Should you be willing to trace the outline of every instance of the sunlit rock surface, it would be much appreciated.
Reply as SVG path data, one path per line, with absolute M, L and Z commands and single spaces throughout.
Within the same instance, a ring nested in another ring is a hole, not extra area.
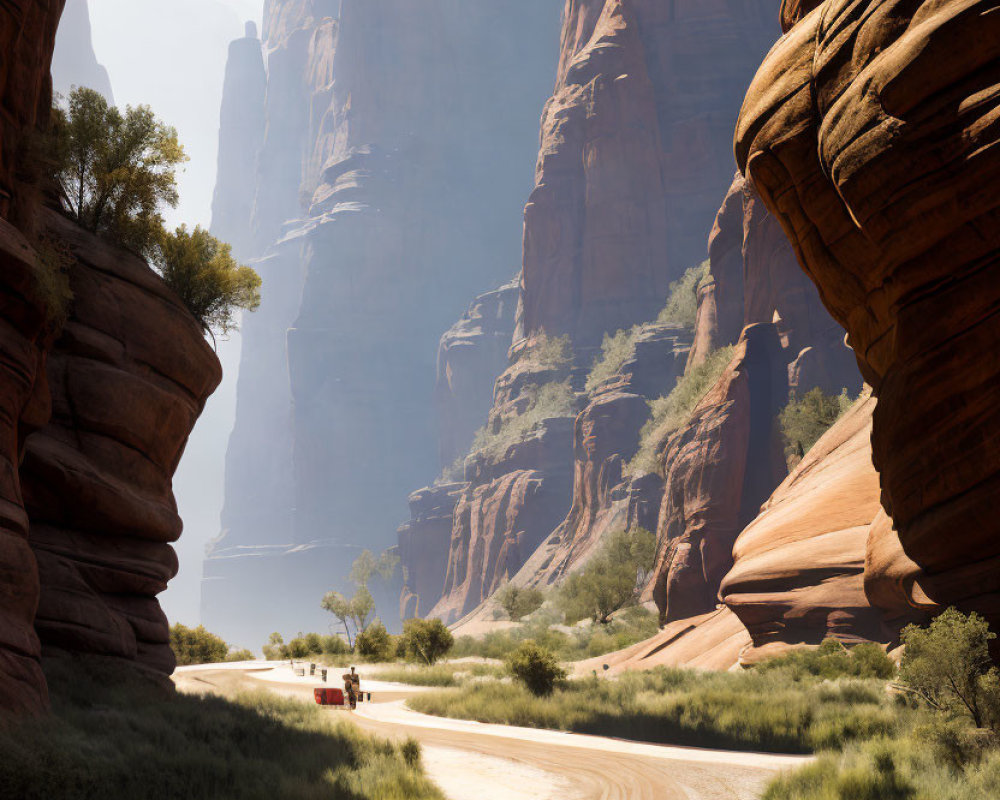
M 994 509 L 1000 493 L 999 361 L 992 355 L 1000 335 L 1000 164 L 996 120 L 1000 103 L 1000 17 L 989 2 L 855 2 L 829 0 L 804 18 L 811 4 L 785 3 L 786 25 L 794 27 L 770 53 L 748 94 L 737 132 L 737 155 L 791 240 L 802 267 L 816 283 L 827 308 L 848 331 L 862 371 L 877 398 L 872 435 L 873 459 L 881 477 L 883 517 L 873 530 L 867 568 L 868 593 L 889 616 L 901 621 L 947 605 L 983 612 L 994 623 L 1000 622 L 1000 524 Z

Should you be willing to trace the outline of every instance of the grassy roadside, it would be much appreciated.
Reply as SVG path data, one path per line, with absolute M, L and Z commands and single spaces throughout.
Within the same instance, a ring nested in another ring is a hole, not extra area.
M 501 678 L 505 672 L 503 666 L 489 663 L 460 663 L 441 663 L 431 666 L 402 664 L 374 669 L 370 671 L 370 678 L 378 681 L 408 685 L 439 688 L 456 687 L 478 680 Z
M 920 712 L 899 705 L 886 693 L 884 681 L 853 679 L 824 680 L 786 668 L 742 673 L 700 673 L 668 669 L 626 674 L 614 681 L 591 679 L 567 682 L 548 697 L 535 697 L 518 684 L 495 682 L 472 683 L 461 688 L 425 693 L 408 701 L 413 710 L 429 714 L 519 726 L 545 728 L 666 744 L 785 753 L 806 753 L 842 747 L 849 742 L 896 735 L 916 723 Z
M 437 800 L 443 796 L 422 773 L 417 743 L 396 745 L 361 734 L 349 725 L 332 720 L 317 707 L 259 692 L 241 694 L 232 702 L 220 698 L 179 695 L 157 681 L 111 660 L 88 660 L 48 664 L 53 714 L 40 720 L 0 720 L 0 797 L 22 800 L 109 800 L 113 798 L 142 798 L 148 800 L 273 800 L 280 797 L 301 800 Z

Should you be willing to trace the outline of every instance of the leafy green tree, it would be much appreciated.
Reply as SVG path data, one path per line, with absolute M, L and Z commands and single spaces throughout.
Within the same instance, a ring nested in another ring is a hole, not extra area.
M 173 233 L 162 233 L 151 255 L 154 264 L 166 283 L 178 296 L 190 311 L 206 333 L 226 335 L 238 328 L 236 310 L 255 311 L 260 305 L 261 278 L 252 268 L 240 265 L 233 257 L 230 245 L 224 244 L 199 226 L 190 232 L 183 224 Z
M 543 592 L 536 588 L 519 587 L 513 584 L 507 584 L 498 594 L 498 601 L 511 620 L 517 622 L 541 608 L 544 603 L 545 597 Z
M 610 624 L 612 615 L 619 610 L 635 603 L 639 592 L 654 564 L 656 543 L 653 534 L 641 529 L 630 531 L 619 531 L 611 534 L 601 549 L 581 572 L 571 575 L 564 584 L 558 596 L 558 601 L 569 625 L 586 618 L 602 624 Z
M 450 651 L 454 645 L 454 637 L 440 619 L 410 619 L 405 621 L 402 637 L 402 642 L 407 656 L 423 661 L 426 665 L 433 665 Z
M 66 211 L 86 230 L 107 235 L 120 244 L 146 257 L 157 242 L 163 227 L 161 208 L 177 206 L 176 168 L 187 159 L 174 129 L 159 121 L 148 106 L 127 107 L 124 112 L 110 105 L 100 93 L 86 88 L 77 88 L 70 94 L 65 108 L 57 107 L 53 110 L 51 155 L 54 163 L 54 175 L 61 192 Z
M 255 656 L 251 651 L 246 649 L 240 649 L 229 652 L 225 661 L 235 663 L 242 662 L 255 661 Z
M 506 666 L 510 675 L 525 685 L 531 693 L 539 697 L 551 695 L 557 683 L 565 678 L 566 674 L 552 652 L 541 647 L 533 641 L 529 640 L 521 644 L 507 659 Z
M 358 654 L 372 661 L 381 662 L 389 661 L 395 653 L 395 644 L 394 640 L 380 620 L 376 620 L 359 633 L 356 638 L 355 649 Z
M 288 649 L 281 634 L 276 632 L 270 635 L 268 643 L 263 646 L 263 652 L 266 660 L 273 661 L 285 660 L 290 657 Z
M 366 588 L 362 588 L 350 599 L 339 592 L 330 592 L 325 595 L 321 604 L 322 608 L 330 613 L 341 622 L 350 648 L 354 649 L 356 635 L 362 632 L 370 622 L 374 612 L 374 601 L 370 593 Z
M 853 402 L 845 388 L 839 396 L 826 395 L 818 386 L 799 398 L 792 395 L 787 406 L 781 411 L 779 419 L 786 445 L 786 455 L 791 465 L 797 459 L 801 459 L 851 406 Z
M 389 550 L 383 552 L 377 558 L 370 550 L 366 550 L 354 561 L 350 574 L 350 580 L 360 587 L 367 587 L 374 577 L 378 577 L 385 581 L 390 581 L 400 563 L 399 556 Z
M 951 607 L 933 620 L 928 627 L 909 626 L 903 630 L 901 637 L 905 648 L 900 671 L 900 685 L 935 710 L 954 715 L 968 716 L 978 729 L 989 726 L 1000 733 L 1000 672 L 993 665 L 989 650 L 990 644 L 998 636 L 990 630 L 987 620 L 975 613 L 967 616 Z
M 192 629 L 180 624 L 175 624 L 170 629 L 170 645 L 179 666 L 203 664 L 221 663 L 226 661 L 230 649 L 227 643 L 221 638 L 209 632 L 202 626 Z

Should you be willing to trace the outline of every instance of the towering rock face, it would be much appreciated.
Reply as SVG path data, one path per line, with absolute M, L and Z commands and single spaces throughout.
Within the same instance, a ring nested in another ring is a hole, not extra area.
M 712 349 L 736 343 L 743 326 L 775 321 L 788 364 L 790 388 L 802 394 L 818 386 L 829 394 L 837 394 L 846 387 L 853 396 L 861 390 L 861 379 L 853 353 L 844 342 L 844 331 L 823 306 L 817 291 L 799 267 L 793 250 L 778 221 L 765 207 L 752 181 L 737 175 L 716 218 L 709 242 L 709 274 L 700 289 L 698 317 L 691 365 L 701 363 Z
M 730 180 L 732 126 L 748 79 L 778 34 L 771 4 L 753 1 L 660 3 L 656 0 L 567 0 L 557 86 L 544 114 L 535 188 L 525 213 L 522 333 L 570 334 L 577 346 L 599 344 L 604 333 L 651 319 L 663 304 L 670 281 L 701 260 L 711 220 Z
M 787 472 L 775 420 L 788 395 L 785 362 L 775 324 L 759 324 L 745 328 L 730 364 L 714 387 L 701 400 L 688 422 L 670 436 L 663 449 L 665 486 L 658 528 L 658 552 L 651 582 L 644 596 L 656 603 L 665 622 L 698 616 L 715 610 L 720 582 L 732 566 L 733 545 L 742 528 L 754 518 L 762 504 Z
M 4 56 L 0 74 L 0 320 L 0 345 L 5 355 L 0 372 L 0 442 L 3 471 L 0 493 L 0 711 L 39 712 L 47 705 L 47 692 L 40 664 L 40 644 L 32 625 L 39 597 L 38 569 L 28 542 L 28 519 L 24 509 L 18 468 L 26 435 L 47 421 L 51 405 L 45 379 L 48 303 L 40 289 L 38 275 L 42 265 L 33 245 L 36 241 L 38 206 L 37 177 L 26 158 L 36 133 L 46 124 L 51 106 L 51 82 L 49 71 L 56 30 L 63 5 L 62 0 L 20 0 L 0 5 L 0 51 Z
M 991 354 L 1000 335 L 1000 189 L 1000 153 L 994 121 L 1000 105 L 996 61 L 1000 53 L 1000 20 L 989 2 L 881 2 L 864 4 L 830 0 L 800 20 L 796 3 L 785 5 L 790 32 L 767 58 L 749 92 L 737 132 L 737 155 L 792 241 L 801 264 L 817 285 L 832 315 L 847 328 L 860 366 L 877 399 L 872 432 L 873 460 L 881 478 L 884 515 L 873 528 L 866 574 L 869 596 L 898 619 L 948 605 L 981 612 L 998 625 L 1000 530 L 994 508 L 1000 489 L 998 382 L 1000 363 Z
M 53 404 L 52 422 L 28 438 L 21 474 L 32 546 L 39 564 L 42 593 L 35 624 L 44 646 L 132 659 L 169 674 L 174 668 L 167 621 L 155 599 L 177 572 L 177 559 L 170 545 L 183 531 L 171 488 L 172 479 L 189 435 L 208 398 L 221 381 L 221 366 L 191 314 L 144 261 L 88 235 L 53 211 L 46 216 L 46 234 L 69 247 L 75 260 L 69 269 L 73 299 L 70 317 L 48 358 L 48 378 Z
M 255 23 L 247 22 L 246 36 L 231 43 L 225 77 L 220 123 L 217 180 L 212 209 L 212 233 L 219 239 L 232 245 L 234 254 L 238 259 L 247 260 L 254 256 L 252 221 L 256 188 L 256 167 L 265 132 L 265 103 L 267 84 L 262 47 Z
M 267 56 L 266 129 L 259 155 L 252 225 L 255 265 L 264 277 L 264 307 L 245 325 L 236 428 L 230 441 L 223 533 L 207 563 L 202 616 L 222 632 L 253 645 L 275 628 L 323 625 L 319 599 L 329 589 L 342 588 L 351 562 L 362 548 L 388 548 L 410 491 L 438 474 L 435 398 L 446 407 L 448 400 L 434 385 L 435 350 L 442 333 L 475 294 L 509 276 L 518 259 L 523 201 L 531 187 L 530 166 L 537 147 L 537 120 L 554 73 L 559 9 L 556 2 L 479 3 L 336 0 L 271 0 L 265 10 L 264 47 Z M 280 600 L 258 614 L 246 614 L 262 579 L 279 588 Z M 464 332 L 442 364 L 458 379 Z M 483 306 L 483 338 L 499 337 L 499 319 L 493 334 Z M 467 422 L 458 421 L 456 440 L 471 436 Z M 396 600 L 380 612 L 389 622 Z M 240 618 L 254 621 L 240 630 Z
M 525 369 L 521 356 L 544 338 L 570 337 L 576 361 L 571 376 L 581 409 L 594 401 L 572 434 L 544 453 L 560 452 L 563 461 L 543 467 L 526 459 L 532 447 L 518 448 L 517 468 L 494 457 L 488 467 L 489 482 L 480 483 L 467 467 L 484 461 L 482 453 L 470 456 L 465 474 L 480 505 L 457 505 L 449 562 L 451 566 L 444 598 L 433 613 L 449 620 L 473 608 L 509 577 L 525 583 L 549 583 L 584 561 L 607 530 L 626 519 L 650 521 L 648 510 L 660 503 L 656 476 L 634 485 L 621 471 L 625 461 L 634 455 L 639 431 L 649 414 L 639 387 L 619 386 L 618 396 L 594 397 L 581 386 L 605 334 L 652 320 L 664 305 L 670 285 L 688 266 L 700 262 L 711 219 L 730 179 L 731 130 L 747 78 L 778 33 L 774 17 L 760 3 L 710 4 L 568 0 L 565 6 L 556 88 L 544 110 L 534 189 L 525 208 L 521 290 L 511 367 L 500 378 L 487 429 L 532 410 L 534 392 L 555 377 Z M 477 507 L 522 508 L 510 488 L 539 478 L 531 472 L 541 469 L 547 486 L 545 514 L 537 504 L 531 520 L 554 518 L 561 523 L 520 538 L 518 548 L 487 544 L 511 540 L 492 526 L 508 529 L 519 513 L 479 513 Z M 642 375 L 662 374 L 668 393 L 677 377 L 670 358 L 642 370 Z M 547 425 L 527 436 L 524 444 L 544 438 Z M 523 546 L 528 541 L 546 542 L 533 556 Z M 517 559 L 494 559 L 494 555 L 516 551 Z
M 66 97 L 74 87 L 85 87 L 98 91 L 113 105 L 114 99 L 111 82 L 106 68 L 98 62 L 92 40 L 88 0 L 67 0 L 56 40 L 56 45 L 52 61 L 52 77 L 55 91 Z
M 495 380 L 508 364 L 508 353 L 512 339 L 518 294 L 518 284 L 512 283 L 477 297 L 464 316 L 442 336 L 438 349 L 436 395 L 438 419 L 440 466 L 445 469 L 466 457 L 475 434 L 491 407 Z
M 871 526 L 880 511 L 878 475 L 872 465 L 870 437 L 875 401 L 869 397 L 858 402 L 811 450 L 765 504 L 760 515 L 741 533 L 734 550 L 735 566 L 722 583 L 721 598 L 748 628 L 754 643 L 741 654 L 742 663 L 749 664 L 801 644 L 815 645 L 832 636 L 848 643 L 882 640 L 882 616 L 869 602 L 864 589 L 865 554 Z

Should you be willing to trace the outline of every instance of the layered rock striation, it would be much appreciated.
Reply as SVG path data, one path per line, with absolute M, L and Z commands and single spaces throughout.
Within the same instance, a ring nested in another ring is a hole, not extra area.
M 0 483 L 0 710 L 34 714 L 43 710 L 49 701 L 40 662 L 40 645 L 33 623 L 39 597 L 38 569 L 27 539 L 29 522 L 24 508 L 19 469 L 26 435 L 47 422 L 50 406 L 44 361 L 52 331 L 50 303 L 39 281 L 44 265 L 36 250 L 39 206 L 38 174 L 27 157 L 48 119 L 51 106 L 51 80 L 49 72 L 57 25 L 63 8 L 63 0 L 18 0 L 0 5 L 0 51 L 4 56 L 0 74 L 0 346 L 4 355 L 0 362 L 0 437 L 2 476 Z
M 48 379 L 52 400 L 52 421 L 27 439 L 21 474 L 25 504 L 30 521 L 30 541 L 39 566 L 41 597 L 35 623 L 44 647 L 125 658 L 169 674 L 174 668 L 167 621 L 156 600 L 178 568 L 171 545 L 183 531 L 170 485 L 189 435 L 209 396 L 221 381 L 221 366 L 193 316 L 143 260 L 84 232 L 55 212 L 46 214 L 46 234 L 69 249 L 74 259 L 68 270 L 73 299 L 69 317 L 48 358 Z
M 879 477 L 872 465 L 870 439 L 875 400 L 869 396 L 859 401 L 823 436 L 763 506 L 762 512 L 740 535 L 734 550 L 735 565 L 721 585 L 721 598 L 749 630 L 754 644 L 740 655 L 744 665 L 780 654 L 790 647 L 819 644 L 828 637 L 848 643 L 883 640 L 882 614 L 869 603 L 864 586 L 866 549 L 872 524 L 879 513 Z
M 767 57 L 748 94 L 737 132 L 737 156 L 791 240 L 801 265 L 817 285 L 828 310 L 848 331 L 860 368 L 878 401 L 872 429 L 873 462 L 881 478 L 883 516 L 871 533 L 866 570 L 867 595 L 898 623 L 948 605 L 981 612 L 1000 624 L 999 536 L 993 506 L 1000 493 L 998 365 L 990 355 L 1000 334 L 1000 223 L 1000 169 L 995 120 L 1000 102 L 996 14 L 990 2 L 855 3 L 829 0 L 807 15 L 814 4 L 785 3 L 787 34 Z

